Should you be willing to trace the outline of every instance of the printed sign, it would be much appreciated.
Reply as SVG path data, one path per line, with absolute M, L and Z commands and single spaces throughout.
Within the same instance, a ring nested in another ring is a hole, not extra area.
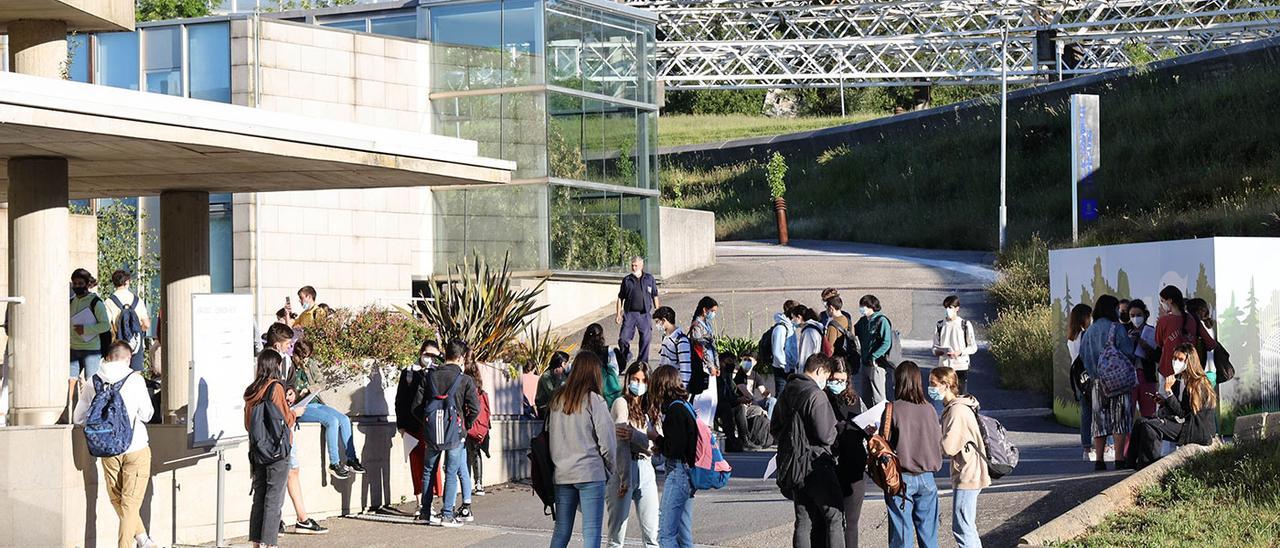
M 1099 117 L 1099 97 L 1095 95 L 1074 94 L 1070 96 L 1071 116 L 1071 134 L 1073 213 L 1072 229 L 1073 241 L 1078 240 L 1079 226 L 1097 220 L 1099 214 L 1098 193 L 1098 171 L 1100 164 Z

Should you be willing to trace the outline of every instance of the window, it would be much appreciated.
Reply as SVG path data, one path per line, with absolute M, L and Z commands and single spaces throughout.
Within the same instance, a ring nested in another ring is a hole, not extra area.
M 99 84 L 115 87 L 135 90 L 139 90 L 139 52 L 138 33 L 130 32 L 117 32 L 113 33 L 100 33 L 96 35 L 97 51 L 94 80 Z
M 405 38 L 417 38 L 417 19 L 416 15 L 400 15 L 395 16 L 370 19 L 370 32 L 375 34 L 400 37 Z
M 348 30 L 359 32 L 367 32 L 367 19 L 360 19 L 337 21 L 333 21 L 321 22 L 319 25 L 332 28 Z
M 68 54 L 68 80 L 86 83 L 90 82 L 90 60 L 89 35 L 72 34 L 67 36 Z
M 551 176 L 561 178 L 648 188 L 649 184 L 640 178 L 642 171 L 641 163 L 647 160 L 650 139 L 647 127 L 641 128 L 641 124 L 647 124 L 647 112 L 642 112 L 634 107 L 592 99 L 585 99 L 562 93 L 550 92 L 549 97 L 550 120 L 548 130 L 548 148 Z
M 143 30 L 146 91 L 168 95 L 183 96 L 182 69 L 182 30 L 180 26 L 148 28 Z
M 619 193 L 552 185 L 551 225 L 550 242 L 553 270 L 621 272 L 626 270 L 628 258 L 635 255 L 646 257 L 657 271 L 656 246 L 651 245 L 655 235 L 656 202 L 654 198 L 624 195 Z
M 192 25 L 188 26 L 188 65 L 191 98 L 231 103 L 231 67 L 229 25 L 224 22 Z
M 233 248 L 232 195 L 228 193 L 217 193 L 209 195 L 209 240 L 211 293 L 229 293 L 234 291 Z
M 452 91 L 500 87 L 501 47 L 501 15 L 497 1 L 433 7 L 430 12 L 433 71 L 433 91 Z
M 504 55 L 503 80 L 505 86 L 516 86 L 543 83 L 542 75 L 545 63 L 543 57 L 543 27 L 541 19 L 541 5 L 539 0 L 507 0 L 503 2 L 502 25 L 502 50 Z
M 499 262 L 507 255 L 510 270 L 543 270 L 547 268 L 547 187 L 543 185 L 515 185 L 513 186 L 433 191 L 435 238 L 433 263 L 435 273 L 449 273 L 452 267 L 478 253 L 489 261 Z

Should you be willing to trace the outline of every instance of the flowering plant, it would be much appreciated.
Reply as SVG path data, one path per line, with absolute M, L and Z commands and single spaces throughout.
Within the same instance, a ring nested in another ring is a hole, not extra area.
M 336 386 L 363 378 L 375 372 L 380 372 L 384 383 L 396 381 L 398 371 L 416 362 L 421 341 L 435 336 L 429 327 L 397 310 L 369 306 L 361 309 L 334 309 L 330 314 L 317 314 L 312 324 L 305 331 L 303 336 L 314 344 L 314 358 L 329 385 Z

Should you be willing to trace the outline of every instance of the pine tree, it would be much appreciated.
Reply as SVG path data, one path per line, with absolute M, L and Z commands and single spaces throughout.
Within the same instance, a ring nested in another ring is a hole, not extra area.
M 1120 268 L 1117 275 L 1116 297 L 1124 299 L 1132 299 L 1133 295 L 1131 294 L 1129 277 L 1126 271 Z
M 1205 265 L 1201 262 L 1192 297 L 1204 299 L 1208 303 L 1210 310 L 1216 309 L 1216 298 L 1215 291 L 1208 279 Z

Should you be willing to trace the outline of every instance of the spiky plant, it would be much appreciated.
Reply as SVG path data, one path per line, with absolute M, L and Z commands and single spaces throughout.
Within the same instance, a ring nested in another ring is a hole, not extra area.
M 455 267 L 443 284 L 430 284 L 424 296 L 428 298 L 420 307 L 423 320 L 435 330 L 441 343 L 456 339 L 466 341 L 471 348 L 473 361 L 489 362 L 499 357 L 503 351 L 533 320 L 536 314 L 548 306 L 536 304 L 536 299 L 543 291 L 546 279 L 540 279 L 535 287 L 519 290 L 513 289 L 506 255 L 500 270 L 492 270 L 481 255 L 477 254 L 472 258 Z

